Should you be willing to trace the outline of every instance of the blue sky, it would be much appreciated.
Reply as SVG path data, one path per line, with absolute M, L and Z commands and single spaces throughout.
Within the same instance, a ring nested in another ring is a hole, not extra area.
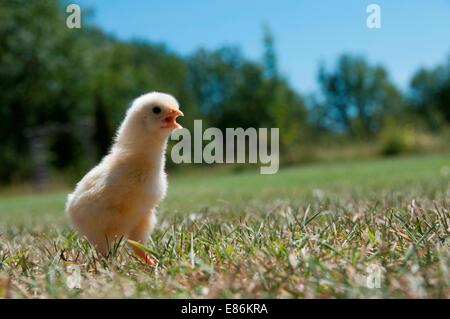
M 186 1 L 170 0 L 166 1 L 134 0 L 80 0 L 76 1 L 82 8 L 91 7 L 95 11 L 92 21 L 107 31 L 123 39 L 139 38 L 164 43 L 171 49 L 183 55 L 187 55 L 200 47 L 214 49 L 224 45 L 238 45 L 247 58 L 260 59 L 262 54 L 262 25 L 267 22 L 275 36 L 280 70 L 301 93 L 310 93 L 317 88 L 317 74 L 318 64 L 322 61 L 331 66 L 338 56 L 345 52 L 365 55 L 371 63 L 381 63 L 387 67 L 393 80 L 402 88 L 406 88 L 410 77 L 421 66 L 431 66 L 443 62 L 450 53 L 450 0 L 291 0 L 198 0 Z M 366 7 L 372 3 L 380 4 L 382 29 L 367 29 L 366 24 Z

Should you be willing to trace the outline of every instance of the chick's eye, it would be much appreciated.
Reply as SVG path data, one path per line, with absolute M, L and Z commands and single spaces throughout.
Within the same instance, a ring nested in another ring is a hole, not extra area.
M 157 114 L 161 113 L 161 108 L 159 107 L 153 107 L 153 109 L 152 110 L 154 114 Z

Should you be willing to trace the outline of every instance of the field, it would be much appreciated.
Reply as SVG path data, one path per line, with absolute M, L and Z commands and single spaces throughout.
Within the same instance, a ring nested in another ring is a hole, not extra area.
M 111 297 L 156 298 L 163 297 L 224 298 L 260 297 L 279 298 L 358 298 L 366 297 L 413 298 L 450 298 L 450 155 L 427 155 L 374 160 L 355 161 L 329 164 L 315 164 L 282 169 L 277 175 L 265 176 L 249 171 L 234 174 L 216 169 L 203 170 L 209 173 L 169 176 L 169 195 L 159 209 L 159 224 L 146 246 L 157 262 L 157 267 L 150 268 L 134 257 L 126 245 L 118 243 L 108 259 L 100 259 L 86 241 L 78 237 L 67 224 L 63 211 L 66 193 L 0 197 L 0 296 L 16 298 L 62 298 Z M 73 288 L 74 282 L 81 288 Z

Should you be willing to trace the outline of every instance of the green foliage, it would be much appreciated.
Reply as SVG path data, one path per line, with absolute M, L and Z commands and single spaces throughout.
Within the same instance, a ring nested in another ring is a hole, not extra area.
M 406 127 L 397 125 L 394 121 L 388 121 L 380 133 L 381 151 L 382 155 L 395 155 L 410 152 L 414 149 L 415 145 L 415 135 L 413 130 Z
M 14 0 L 0 2 L 0 102 L 0 114 L 1 118 L 0 133 L 5 142 L 0 145 L 0 160 L 10 164 L 0 166 L 0 178 L 2 182 L 17 178 L 22 178 L 28 167 L 29 161 L 19 160 L 29 158 L 30 129 L 57 123 L 70 123 L 79 113 L 79 108 L 83 103 L 83 91 L 85 90 L 84 73 L 88 57 L 83 54 L 84 43 L 83 38 L 69 32 L 67 28 L 60 27 L 66 25 L 57 1 L 24 1 Z M 76 158 L 66 156 L 62 148 L 54 155 L 76 160 Z M 8 161 L 8 155 L 17 158 L 14 162 Z M 64 148 L 68 150 L 69 141 Z
M 390 81 L 386 70 L 380 66 L 371 66 L 364 58 L 348 55 L 344 55 L 339 58 L 335 70 L 329 71 L 322 65 L 319 74 L 319 81 L 321 86 L 324 101 L 319 106 L 319 111 L 322 115 L 321 121 L 323 125 L 333 130 L 347 132 L 352 136 L 358 138 L 373 137 L 380 129 L 385 117 L 393 117 L 402 113 L 404 107 L 401 95 Z
M 418 112 L 422 118 L 428 125 L 429 129 L 436 130 L 442 128 L 446 124 L 450 123 L 450 55 L 446 64 L 440 65 L 430 70 L 424 69 L 419 70 L 413 77 L 411 81 L 411 94 L 410 99 L 413 106 Z
M 193 114 L 193 97 L 187 89 L 185 81 L 187 68 L 183 60 L 162 46 L 139 42 L 124 43 L 114 39 L 86 23 L 82 29 L 68 29 L 65 24 L 65 13 L 57 0 L 38 0 L 33 2 L 15 0 L 0 2 L 0 134 L 4 141 L 0 146 L 0 184 L 15 180 L 21 180 L 30 176 L 30 139 L 39 130 L 53 128 L 54 132 L 44 139 L 48 144 L 53 166 L 58 169 L 72 171 L 75 166 L 82 172 L 90 164 L 87 160 L 90 155 L 82 146 L 86 139 L 92 139 L 96 148 L 97 157 L 103 156 L 110 147 L 114 129 L 122 118 L 131 100 L 141 94 L 155 90 L 171 92 L 182 101 L 187 114 Z M 92 135 L 85 128 L 86 119 L 93 123 Z
M 280 138 L 282 145 L 292 145 L 299 140 L 300 132 L 308 126 L 307 121 L 306 108 L 302 98 L 290 87 L 288 82 L 280 77 L 278 73 L 273 38 L 267 29 L 264 39 L 265 49 L 263 64 L 247 61 L 237 48 L 224 48 L 211 52 L 202 49 L 197 51 L 188 61 L 189 66 L 188 79 L 189 85 L 196 98 L 200 113 L 204 114 L 208 124 L 223 129 L 229 127 L 280 127 Z

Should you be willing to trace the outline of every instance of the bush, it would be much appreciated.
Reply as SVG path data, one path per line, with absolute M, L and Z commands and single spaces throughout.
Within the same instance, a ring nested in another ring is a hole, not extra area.
M 399 126 L 392 122 L 388 122 L 382 130 L 380 134 L 381 154 L 386 156 L 412 152 L 415 148 L 415 133 L 413 129 L 403 126 Z

